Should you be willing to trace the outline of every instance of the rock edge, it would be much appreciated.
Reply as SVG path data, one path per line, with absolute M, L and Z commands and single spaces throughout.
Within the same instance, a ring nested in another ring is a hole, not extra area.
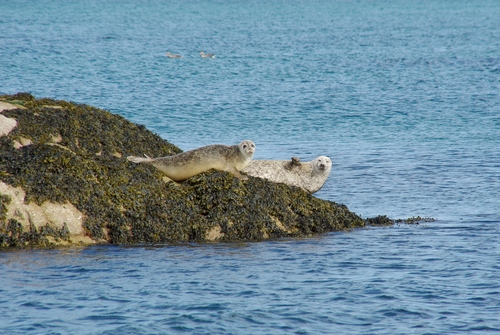
M 124 158 L 130 155 L 147 154 L 154 157 L 182 152 L 179 148 L 141 126 L 128 121 L 122 117 L 91 106 L 50 99 L 35 99 L 29 92 L 0 96 L 0 107 L 6 107 L 0 113 L 4 120 L 9 118 L 10 129 L 0 136 L 0 247 L 43 247 L 59 245 L 86 245 L 98 243 L 120 244 L 222 241 L 253 241 L 285 237 L 304 237 L 327 232 L 347 230 L 366 226 L 365 221 L 345 206 L 317 198 L 300 189 L 252 177 L 242 181 L 225 172 L 212 170 L 179 183 L 171 182 L 153 167 L 130 163 Z

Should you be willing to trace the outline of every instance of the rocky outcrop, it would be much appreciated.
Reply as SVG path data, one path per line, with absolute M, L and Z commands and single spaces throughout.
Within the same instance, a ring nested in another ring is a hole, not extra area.
M 179 183 L 171 182 L 152 166 L 129 163 L 125 156 L 146 154 L 154 157 L 180 153 L 180 149 L 139 125 L 131 123 L 122 117 L 94 107 L 49 99 L 36 99 L 28 93 L 0 97 L 0 179 L 0 245 L 4 247 L 42 246 L 101 243 L 158 243 L 192 241 L 246 241 L 285 237 L 298 237 L 365 226 L 365 221 L 342 205 L 319 199 L 300 189 L 252 177 L 242 181 L 225 172 L 212 170 Z

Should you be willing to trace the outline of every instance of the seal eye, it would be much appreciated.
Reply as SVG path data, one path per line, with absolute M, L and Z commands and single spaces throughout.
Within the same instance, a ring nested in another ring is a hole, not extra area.
M 247 145 L 243 145 L 243 148 L 246 149 Z

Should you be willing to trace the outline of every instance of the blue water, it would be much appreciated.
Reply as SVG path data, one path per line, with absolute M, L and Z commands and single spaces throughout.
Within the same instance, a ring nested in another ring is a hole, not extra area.
M 385 214 L 393 218 L 428 216 L 439 220 L 416 226 L 399 226 L 328 234 L 309 239 L 272 241 L 256 243 L 81 248 L 33 251 L 0 252 L 0 333 L 13 334 L 319 334 L 415 334 L 500 333 L 500 23 L 499 1 L 311 1 L 307 0 L 200 1 L 0 1 L 0 94 L 28 91 L 35 95 L 90 104 L 114 112 L 143 125 L 185 150 L 213 143 L 233 144 L 248 138 L 257 142 L 256 159 L 287 159 L 295 155 L 306 161 L 325 154 L 334 160 L 332 173 L 317 197 L 342 203 L 363 217 Z M 216 53 L 215 59 L 200 59 L 199 51 Z M 183 59 L 167 59 L 166 51 L 183 54 Z

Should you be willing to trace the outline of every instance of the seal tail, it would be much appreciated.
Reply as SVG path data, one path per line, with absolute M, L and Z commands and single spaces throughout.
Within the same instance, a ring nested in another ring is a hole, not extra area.
M 146 158 L 134 156 L 129 156 L 128 155 L 127 160 L 135 163 L 148 163 L 153 162 L 154 159 L 146 155 L 144 155 L 145 157 Z

